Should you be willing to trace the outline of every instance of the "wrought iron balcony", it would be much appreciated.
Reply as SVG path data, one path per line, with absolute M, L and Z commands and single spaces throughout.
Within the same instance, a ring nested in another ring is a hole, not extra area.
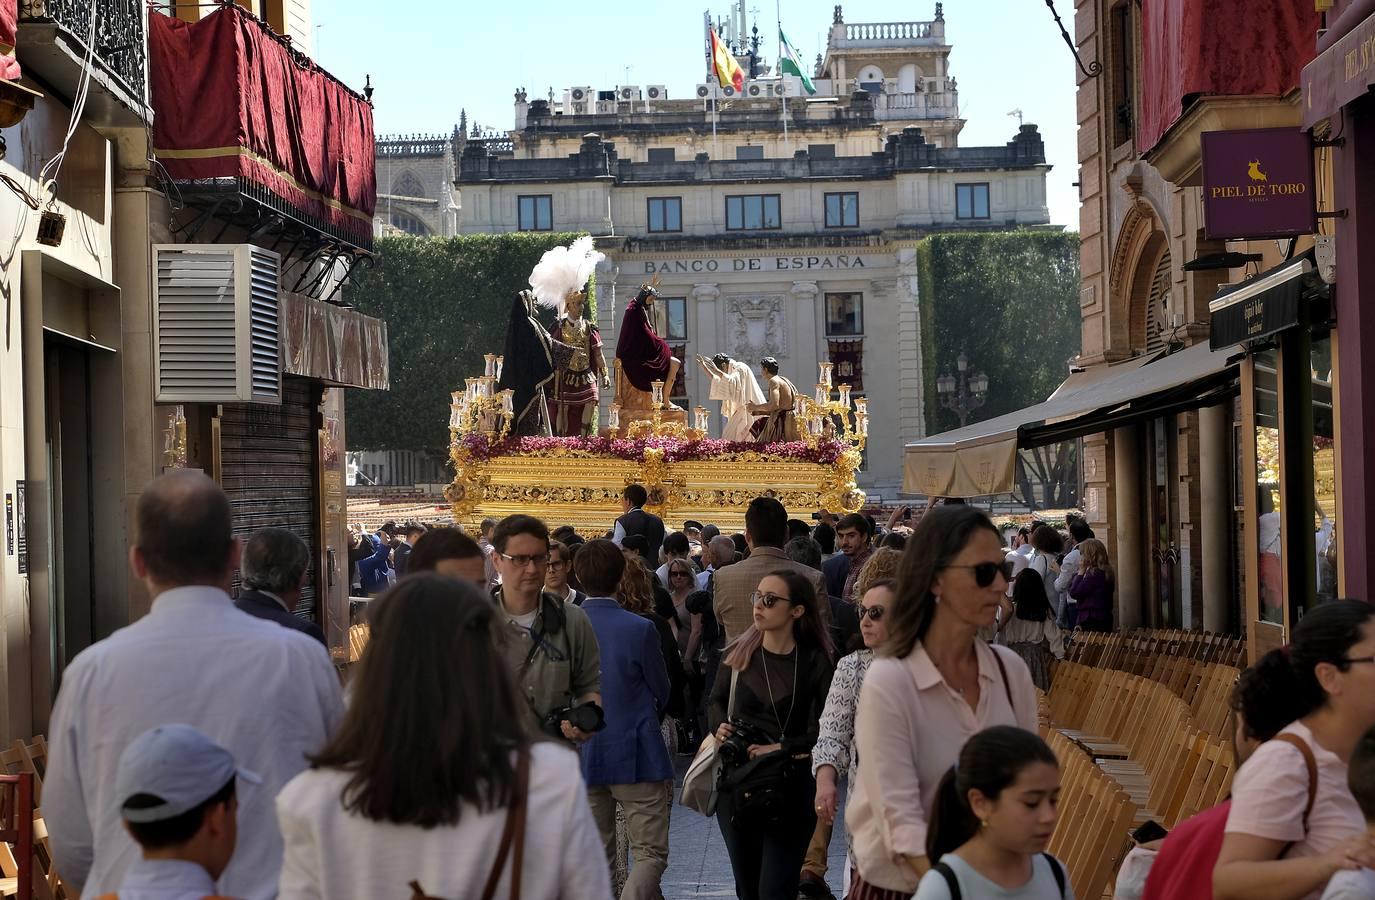
M 88 114 L 96 125 L 120 126 L 135 124 L 147 117 L 147 94 L 146 5 L 144 0 L 20 0 L 20 28 L 17 50 L 21 64 L 60 90 L 69 100 L 74 96 L 88 57 L 93 57 Z M 94 15 L 94 42 L 90 40 Z

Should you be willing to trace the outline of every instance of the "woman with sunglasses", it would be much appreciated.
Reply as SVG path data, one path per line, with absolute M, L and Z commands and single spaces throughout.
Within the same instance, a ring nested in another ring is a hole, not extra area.
M 751 598 L 753 624 L 726 648 L 722 668 L 715 681 L 708 716 L 724 765 L 716 813 L 732 864 L 737 896 L 746 900 L 794 900 L 798 894 L 799 874 L 817 819 L 812 801 L 816 790 L 809 765 L 833 671 L 831 638 L 819 615 L 818 599 L 809 579 L 788 570 L 765 575 Z
M 1009 648 L 990 646 L 978 638 L 979 629 L 992 626 L 1007 587 L 1007 565 L 1000 533 L 984 513 L 967 505 L 945 505 L 929 511 L 920 521 L 904 553 L 893 604 L 884 611 L 889 635 L 866 674 L 856 719 L 856 747 L 860 765 L 846 813 L 857 868 L 848 896 L 860 900 L 909 899 L 929 867 L 925 846 L 929 820 L 941 778 L 956 761 L 963 744 L 977 732 L 994 725 L 1015 725 L 1034 732 L 1037 727 L 1037 701 L 1029 669 Z
M 885 577 L 869 584 L 857 605 L 863 647 L 845 656 L 838 662 L 820 721 L 818 741 L 813 751 L 812 768 L 816 782 L 815 811 L 826 822 L 833 825 L 837 812 L 839 779 L 848 774 L 852 779 L 856 774 L 857 762 L 854 740 L 855 715 L 865 675 L 874 657 L 874 649 L 884 643 L 888 636 L 885 614 L 895 598 L 895 581 Z

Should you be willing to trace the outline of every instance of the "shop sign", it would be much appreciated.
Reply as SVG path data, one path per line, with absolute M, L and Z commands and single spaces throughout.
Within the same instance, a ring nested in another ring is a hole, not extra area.
M 876 266 L 878 261 L 861 255 L 841 254 L 823 254 L 819 255 L 786 255 L 725 258 L 689 258 L 658 261 L 649 259 L 643 263 L 643 274 L 648 275 L 735 273 L 778 271 L 863 270 Z
M 1240 285 L 1224 285 L 1219 290 L 1217 298 L 1210 303 L 1210 347 L 1215 350 L 1261 339 L 1298 324 L 1303 292 L 1303 277 L 1313 270 L 1308 259 L 1299 259 Z
M 1293 127 L 1207 132 L 1202 135 L 1203 194 L 1206 237 L 1211 240 L 1291 237 L 1316 232 L 1316 214 L 1313 154 L 1310 135 Z

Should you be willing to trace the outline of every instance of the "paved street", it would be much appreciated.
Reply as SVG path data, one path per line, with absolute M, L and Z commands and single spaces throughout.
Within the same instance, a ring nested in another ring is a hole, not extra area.
M 662 882 L 664 900 L 684 900 L 709 897 L 734 897 L 735 893 L 728 855 L 717 823 L 675 803 L 670 826 L 670 853 L 668 867 Z M 843 835 L 838 828 L 832 839 L 828 880 L 833 891 L 839 896 L 843 874 L 845 848 Z M 678 757 L 678 784 L 688 761 L 688 757 Z M 675 788 L 675 799 L 680 793 Z

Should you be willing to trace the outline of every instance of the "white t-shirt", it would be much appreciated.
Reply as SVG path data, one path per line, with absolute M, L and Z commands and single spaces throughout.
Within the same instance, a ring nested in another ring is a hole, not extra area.
M 1341 871 L 1332 877 L 1322 895 L 1322 900 L 1375 900 L 1375 871 L 1363 868 L 1358 870 Z
M 966 862 L 954 853 L 948 853 L 940 858 L 955 874 L 963 897 L 967 900 L 1066 900 L 1074 900 L 1073 890 L 1066 871 L 1064 876 L 1065 884 L 1063 893 L 1057 884 L 1050 862 L 1043 853 L 1033 857 L 1033 876 L 1023 885 L 1010 889 L 1001 887 L 977 872 Z M 942 873 L 933 869 L 922 878 L 913 900 L 952 900 L 948 884 Z

